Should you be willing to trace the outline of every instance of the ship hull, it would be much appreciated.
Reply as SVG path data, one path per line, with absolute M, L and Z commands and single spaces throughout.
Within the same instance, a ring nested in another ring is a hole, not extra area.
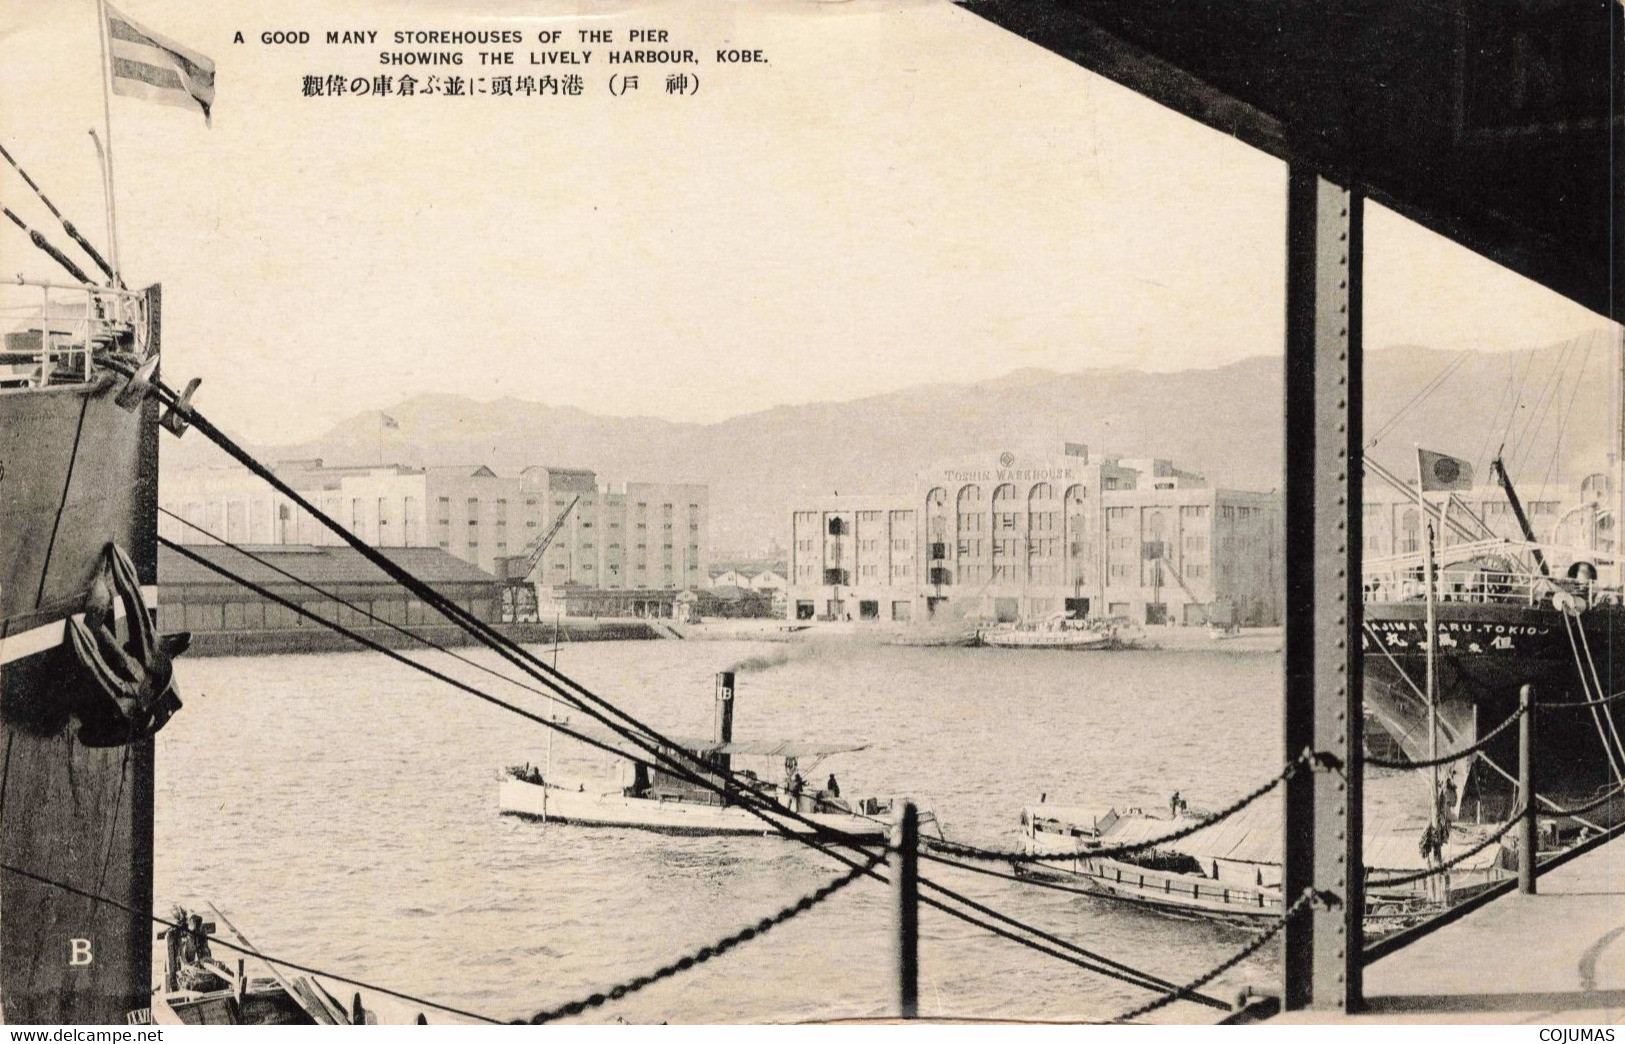
M 1546 604 L 1532 606 L 1443 601 L 1436 606 L 1439 646 L 1435 657 L 1440 756 L 1470 746 L 1518 711 L 1520 687 L 1532 685 L 1537 703 L 1534 776 L 1537 795 L 1557 806 L 1574 809 L 1617 785 L 1616 764 L 1624 767 L 1625 708 L 1610 703 L 1599 707 L 1550 706 L 1577 703 L 1625 690 L 1625 611 L 1614 605 L 1595 605 L 1571 617 Z M 1429 758 L 1428 706 L 1424 697 L 1426 670 L 1426 606 L 1419 600 L 1365 605 L 1364 694 L 1367 707 L 1412 761 Z M 1475 758 L 1463 802 L 1464 815 L 1480 810 L 1485 819 L 1498 819 L 1515 810 L 1518 771 L 1518 727 L 1501 730 L 1485 750 L 1489 764 Z M 1625 819 L 1625 807 L 1604 806 L 1584 818 L 1597 824 Z M 1469 761 L 1456 762 L 1458 781 Z
M 0 747 L 0 859 L 10 870 L 0 871 L 0 1017 L 8 1024 L 122 1023 L 128 1011 L 146 1006 L 151 967 L 153 745 L 150 739 L 122 747 L 90 748 L 79 742 L 72 709 L 93 696 L 94 681 L 79 666 L 64 638 L 67 618 L 83 611 L 110 542 L 126 550 L 148 595 L 156 587 L 156 405 L 150 402 L 130 413 L 114 403 L 121 381 L 109 377 L 93 384 L 0 392 Z M 22 875 L 18 869 L 105 899 L 101 902 Z
M 774 827 L 741 807 L 627 797 L 619 793 L 576 791 L 510 779 L 501 782 L 498 807 L 503 814 L 541 821 L 590 826 L 630 827 L 667 833 L 695 835 L 760 835 L 777 833 Z M 848 814 L 810 812 L 801 814 L 807 822 L 781 820 L 785 832 L 811 836 L 821 828 L 869 840 L 885 840 L 891 828 L 890 822 Z

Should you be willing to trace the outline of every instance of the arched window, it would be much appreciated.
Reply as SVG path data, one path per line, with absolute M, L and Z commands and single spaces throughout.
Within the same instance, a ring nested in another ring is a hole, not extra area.
M 1029 501 L 1047 501 L 1055 499 L 1055 495 L 1053 487 L 1048 482 L 1040 482 L 1031 487 L 1029 494 Z
M 1421 550 L 1420 531 L 1420 520 L 1418 511 L 1414 508 L 1409 508 L 1404 511 L 1401 517 L 1401 544 L 1400 553 L 1417 553 Z
M 1003 483 L 996 487 L 993 496 L 994 503 L 997 504 L 1004 501 L 1015 500 L 1017 496 L 1016 490 L 1014 485 L 1010 483 Z

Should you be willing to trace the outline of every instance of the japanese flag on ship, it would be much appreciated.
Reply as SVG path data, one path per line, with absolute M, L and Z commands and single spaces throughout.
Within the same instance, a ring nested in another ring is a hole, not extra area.
M 212 60 L 142 26 L 110 5 L 103 4 L 111 89 L 116 94 L 201 111 L 207 122 L 215 94 L 215 67 Z
M 1459 458 L 1418 448 L 1418 466 L 1422 492 L 1469 490 L 1473 487 L 1473 469 L 1470 463 Z

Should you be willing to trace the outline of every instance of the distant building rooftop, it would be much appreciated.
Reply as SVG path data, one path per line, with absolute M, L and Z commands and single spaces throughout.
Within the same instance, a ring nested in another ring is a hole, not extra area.
M 353 548 L 304 545 L 244 545 L 244 550 L 305 581 L 320 585 L 370 583 L 391 584 L 395 582 Z M 496 577 L 440 548 L 399 548 L 383 547 L 374 549 L 425 583 L 496 583 Z M 187 550 L 258 585 L 285 584 L 293 581 L 235 549 L 218 545 L 189 545 Z M 233 582 L 167 547 L 159 546 L 158 577 L 160 584 L 228 583 Z

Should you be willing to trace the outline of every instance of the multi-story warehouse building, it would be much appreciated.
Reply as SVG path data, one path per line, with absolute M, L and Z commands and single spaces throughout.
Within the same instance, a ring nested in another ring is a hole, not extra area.
M 1069 443 L 1060 455 L 1029 457 L 1012 454 L 941 464 L 920 472 L 911 495 L 831 497 L 800 506 L 792 514 L 792 552 L 787 614 L 796 619 L 919 620 L 944 611 L 1008 620 L 1041 618 L 1055 612 L 1127 616 L 1150 623 L 1279 622 L 1280 497 L 1210 488 L 1201 477 L 1156 459 L 1090 461 L 1086 447 Z
M 502 476 L 485 466 L 411 468 L 398 465 L 334 469 L 314 460 L 279 463 L 276 473 L 303 496 L 369 544 L 382 547 L 438 547 L 492 574 L 503 575 L 502 561 L 524 556 L 563 513 L 569 513 L 529 578 L 545 586 L 573 585 L 593 589 L 683 590 L 704 586 L 708 555 L 709 495 L 705 485 L 628 482 L 601 484 L 593 470 L 533 466 L 514 476 Z M 241 469 L 200 469 L 166 476 L 161 495 L 163 509 L 233 543 L 333 545 L 342 542 L 296 506 Z M 168 515 L 160 515 L 160 532 L 178 542 L 209 543 L 211 537 Z
M 1551 483 L 1515 485 L 1519 501 L 1537 538 L 1542 542 L 1576 548 L 1611 548 L 1614 540 L 1612 483 L 1608 475 L 1595 472 L 1572 484 Z M 1420 552 L 1424 541 L 1423 524 L 1414 486 L 1402 488 L 1368 477 L 1363 492 L 1362 537 L 1364 554 L 1367 559 Z M 1446 517 L 1460 520 L 1467 531 L 1478 533 L 1480 523 L 1495 535 L 1520 542 L 1525 538 L 1503 486 L 1489 482 L 1451 495 Z M 1445 547 L 1465 541 L 1466 537 L 1449 525 L 1436 546 Z M 1441 500 L 1440 494 L 1428 494 L 1433 503 Z

